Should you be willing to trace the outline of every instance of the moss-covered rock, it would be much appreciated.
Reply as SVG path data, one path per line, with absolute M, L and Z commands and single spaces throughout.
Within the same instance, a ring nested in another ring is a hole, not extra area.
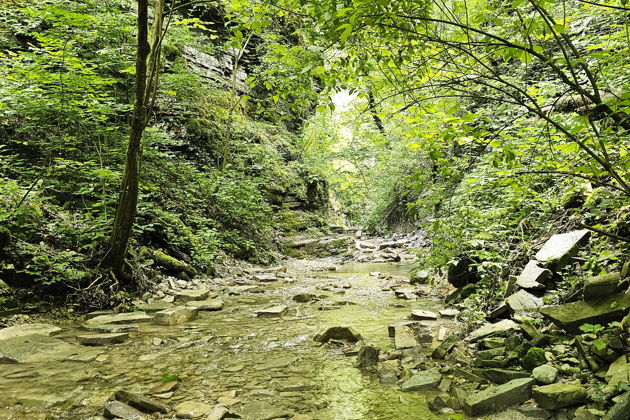
M 160 250 L 156 250 L 153 255 L 157 265 L 164 268 L 170 272 L 175 273 L 185 272 L 189 275 L 195 275 L 195 270 L 186 263 L 168 255 Z
M 546 363 L 545 352 L 542 348 L 534 347 L 529 349 L 525 355 L 522 360 L 523 367 L 526 369 L 531 370 Z

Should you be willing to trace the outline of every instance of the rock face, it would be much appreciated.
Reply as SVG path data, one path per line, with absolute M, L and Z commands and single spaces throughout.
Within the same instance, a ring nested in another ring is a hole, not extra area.
M 2 340 L 10 338 L 36 334 L 48 336 L 56 332 L 61 331 L 61 328 L 50 324 L 40 323 L 34 323 L 32 324 L 25 324 L 17 325 L 10 327 L 0 329 L 0 340 Z
M 590 301 L 583 301 L 573 302 L 561 305 L 541 308 L 540 313 L 559 327 L 564 329 L 568 332 L 577 334 L 580 333 L 579 327 L 584 323 L 599 324 L 604 325 L 610 322 L 621 319 L 630 307 L 630 293 L 626 293 Z
M 546 267 L 554 271 L 561 269 L 578 253 L 580 247 L 586 244 L 590 236 L 590 231 L 586 230 L 579 230 L 566 233 L 553 235 L 535 255 L 536 260 Z
M 524 289 L 531 289 L 536 290 L 545 289 L 545 283 L 551 276 L 551 271 L 540 267 L 537 261 L 531 260 L 525 267 L 522 273 L 518 277 L 515 284 Z
M 88 320 L 85 324 L 123 324 L 139 322 L 146 322 L 151 320 L 151 317 L 144 312 L 131 312 L 127 313 L 123 313 L 104 315 L 97 316 Z
M 359 334 L 351 328 L 347 327 L 331 327 L 322 334 L 315 337 L 315 341 L 325 343 L 331 340 L 344 341 L 352 343 L 355 343 L 362 339 L 360 334 Z
M 549 385 L 533 387 L 532 391 L 532 395 L 535 401 L 542 407 L 552 410 L 584 403 L 587 399 L 587 393 L 585 388 L 578 384 L 559 383 Z
M 463 407 L 467 415 L 472 416 L 480 416 L 489 413 L 503 410 L 513 405 L 522 403 L 530 398 L 531 390 L 534 380 L 530 378 L 523 378 L 510 381 L 502 385 L 490 387 L 484 390 L 469 396 L 464 402 Z
M 524 290 L 519 290 L 519 291 L 507 297 L 505 301 L 511 313 L 525 313 L 534 311 L 544 304 L 542 298 L 539 298 Z
M 47 336 L 34 334 L 34 335 L 19 336 L 3 340 L 0 340 L 0 363 L 20 363 L 43 362 L 63 360 L 71 356 L 80 354 L 84 352 L 84 348 Z
M 402 388 L 402 392 L 417 391 L 421 391 L 432 390 L 436 388 L 439 384 L 442 378 L 441 373 L 436 369 L 430 369 L 428 370 L 421 371 L 415 374 L 408 380 L 403 383 Z
M 616 292 L 617 286 L 621 278 L 619 273 L 612 273 L 589 278 L 585 280 L 584 287 L 584 300 L 594 300 L 606 297 L 612 295 Z
M 194 307 L 182 306 L 178 306 L 167 310 L 156 312 L 154 320 L 154 323 L 161 325 L 177 325 L 185 323 L 192 320 L 196 318 L 198 314 L 198 310 Z

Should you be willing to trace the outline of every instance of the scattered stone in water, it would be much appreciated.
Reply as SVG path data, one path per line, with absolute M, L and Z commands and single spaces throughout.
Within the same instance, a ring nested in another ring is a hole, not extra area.
M 114 333 L 131 332 L 135 332 L 139 330 L 139 326 L 132 324 L 109 324 L 95 325 L 87 324 L 82 327 L 89 332 L 102 333 Z
M 104 411 L 105 417 L 112 418 L 128 420 L 146 419 L 146 414 L 119 401 L 109 401 L 106 405 Z
M 438 318 L 438 314 L 434 312 L 416 309 L 411 310 L 411 319 L 418 320 L 435 320 Z
M 47 362 L 63 360 L 71 356 L 82 354 L 85 352 L 85 348 L 75 345 L 67 343 L 64 341 L 43 335 L 33 334 L 31 335 L 21 336 L 0 340 L 0 363 L 22 363 Z
M 566 233 L 553 235 L 535 255 L 536 260 L 552 270 L 556 271 L 564 267 L 578 253 L 580 246 L 585 245 L 589 238 L 591 233 L 587 230 L 580 230 Z
M 166 393 L 174 391 L 174 390 L 178 387 L 179 383 L 178 381 L 170 381 L 165 383 L 164 383 L 154 387 L 149 390 L 148 394 L 153 395 L 163 394 Z
M 172 411 L 170 407 L 143 395 L 132 393 L 124 390 L 120 390 L 115 393 L 116 400 L 148 413 L 159 413 L 166 414 Z
M 86 324 L 92 325 L 107 324 L 126 324 L 138 322 L 146 322 L 151 320 L 151 317 L 144 312 L 131 312 L 127 313 L 123 313 L 104 315 L 97 316 L 88 320 Z
M 279 279 L 276 275 L 266 274 L 257 274 L 253 276 L 254 280 L 261 282 L 274 282 L 278 280 Z
M 80 335 L 76 337 L 77 340 L 80 344 L 94 346 L 99 346 L 117 344 L 126 341 L 129 337 L 129 333 L 106 333 L 102 334 L 98 334 Z
M 316 383 L 311 380 L 302 378 L 291 378 L 283 382 L 278 383 L 277 390 L 281 392 L 294 392 L 307 391 L 316 388 Z
M 484 390 L 471 395 L 466 398 L 463 404 L 464 411 L 470 416 L 479 416 L 502 410 L 514 405 L 522 403 L 530 398 L 531 390 L 534 380 L 530 378 L 522 378 L 513 380 L 501 385 L 488 387 Z
M 187 419 L 195 419 L 203 417 L 208 415 L 213 412 L 214 407 L 207 404 L 201 402 L 191 401 L 186 401 L 176 405 L 174 409 L 176 412 L 176 416 Z
M 173 306 L 171 305 L 173 304 L 163 301 L 154 301 L 156 302 L 148 303 L 142 303 L 135 305 L 138 310 L 146 312 L 151 313 L 167 309 Z
M 549 385 L 532 387 L 532 395 L 534 399 L 541 407 L 552 410 L 568 407 L 586 402 L 587 398 L 587 393 L 585 388 L 578 384 L 570 383 L 557 383 Z
M 439 315 L 444 318 L 453 318 L 457 317 L 458 314 L 459 316 L 460 311 L 456 309 L 452 308 L 446 308 L 448 309 L 443 309 L 439 311 Z
M 186 307 L 187 306 L 193 307 L 200 311 L 217 311 L 222 309 L 224 304 L 222 300 L 218 299 L 210 299 L 212 300 L 194 301 L 190 301 L 186 303 Z
M 50 324 L 42 323 L 34 323 L 30 324 L 22 324 L 0 329 L 0 340 L 3 340 L 15 337 L 18 337 L 35 334 L 49 336 L 54 333 L 61 331 L 61 328 Z
M 432 353 L 431 357 L 435 359 L 443 359 L 453 347 L 460 339 L 460 336 L 457 334 L 451 334 L 445 338 L 442 342 Z
M 408 380 L 403 383 L 401 389 L 403 392 L 416 391 L 422 391 L 433 390 L 438 386 L 442 379 L 442 374 L 436 369 L 427 369 L 429 370 L 420 371 L 415 374 Z
M 194 289 L 192 290 L 174 290 L 169 292 L 174 296 L 176 302 L 180 302 L 185 303 L 191 301 L 200 300 L 204 300 L 208 298 L 210 291 L 205 289 Z
M 319 334 L 314 337 L 315 341 L 323 343 L 326 343 L 332 340 L 352 343 L 356 343 L 362 339 L 361 335 L 356 332 L 356 331 L 349 327 L 331 327 L 326 330 L 323 334 Z
M 228 372 L 233 373 L 242 371 L 245 367 L 245 365 L 243 364 L 239 364 L 229 367 L 223 369 L 224 372 Z
M 309 293 L 303 293 L 296 295 L 293 297 L 293 301 L 301 303 L 304 303 L 312 301 L 316 299 L 316 295 Z
M 260 401 L 244 404 L 240 411 L 241 417 L 245 420 L 268 420 L 286 418 L 291 415 L 288 411 L 278 407 L 274 404 Z
M 558 370 L 554 367 L 548 364 L 544 364 L 533 369 L 532 374 L 533 378 L 540 384 L 544 384 L 545 385 L 554 383 L 556 381 L 558 374 Z
M 283 305 L 278 305 L 276 306 L 272 306 L 256 311 L 256 315 L 259 317 L 279 317 L 283 315 L 286 311 L 288 309 L 287 306 Z
M 355 362 L 354 366 L 359 369 L 372 367 L 377 366 L 380 352 L 380 349 L 376 348 L 372 346 L 363 346 L 359 351 L 356 362 Z
M 177 306 L 167 310 L 161 311 L 155 313 L 154 323 L 161 325 L 179 325 L 193 320 L 197 317 L 198 313 L 197 308 L 184 306 Z

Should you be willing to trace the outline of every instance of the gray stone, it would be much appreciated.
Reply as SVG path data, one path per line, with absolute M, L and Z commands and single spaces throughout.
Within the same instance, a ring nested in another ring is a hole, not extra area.
M 439 315 L 444 318 L 455 318 L 458 314 L 459 316 L 460 311 L 456 309 L 452 308 L 448 308 L 439 311 Z
M 380 349 L 376 348 L 372 346 L 363 346 L 359 351 L 357 355 L 357 359 L 354 366 L 358 368 L 365 368 L 377 366 L 380 352 Z
M 103 334 L 98 334 L 80 335 L 76 337 L 77 341 L 81 344 L 86 345 L 91 345 L 98 346 L 116 344 L 126 341 L 129 337 L 129 333 L 105 333 Z
M 452 333 L 443 340 L 440 344 L 432 353 L 431 357 L 435 359 L 444 359 L 444 358 L 452 348 L 460 339 L 459 334 Z
M 587 398 L 587 393 L 585 388 L 578 384 L 570 383 L 557 383 L 543 386 L 535 386 L 532 390 L 532 395 L 534 399 L 541 407 L 552 410 L 568 407 L 586 402 Z
M 290 417 L 290 414 L 284 409 L 277 407 L 277 405 L 271 402 L 259 401 L 244 404 L 240 411 L 241 417 L 245 420 L 269 420 Z
M 476 284 L 469 284 L 453 292 L 446 297 L 445 303 L 455 303 L 460 301 L 470 296 L 476 292 Z
M 253 279 L 260 282 L 274 282 L 278 280 L 279 278 L 278 276 L 270 274 L 255 274 L 257 275 L 253 275 Z
M 109 401 L 106 405 L 104 411 L 105 417 L 112 418 L 122 419 L 127 420 L 133 420 L 146 419 L 146 414 L 142 412 L 119 401 Z
M 301 303 L 304 303 L 312 301 L 316 299 L 316 295 L 309 293 L 302 293 L 295 295 L 292 299 L 293 301 Z
M 535 257 L 540 263 L 554 271 L 561 269 L 578 253 L 580 246 L 586 245 L 591 233 L 587 230 L 580 230 L 566 233 L 553 235 L 543 246 L 537 253 Z
M 286 311 L 288 309 L 287 306 L 283 305 L 275 305 L 277 306 L 272 306 L 268 307 L 258 310 L 255 312 L 258 317 L 279 317 L 283 315 Z
M 323 334 L 320 334 L 314 337 L 314 340 L 320 342 L 325 343 L 331 341 L 329 340 L 343 341 L 352 343 L 356 343 L 362 339 L 360 334 L 359 334 L 353 329 L 349 327 L 331 327 L 326 330 Z
M 179 325 L 190 321 L 195 319 L 198 315 L 198 311 L 195 307 L 181 306 L 177 306 L 167 310 L 161 311 L 155 313 L 154 323 L 161 325 Z
M 140 303 L 135 305 L 137 309 L 144 312 L 151 313 L 167 309 L 173 306 L 172 304 L 164 301 L 157 301 L 150 303 Z
M 435 320 L 438 318 L 438 314 L 434 312 L 417 309 L 413 309 L 411 312 L 411 319 L 416 320 Z
M 226 406 L 222 404 L 217 404 L 212 408 L 212 412 L 207 416 L 205 420 L 222 420 L 227 417 L 231 414 L 229 408 Z M 234 416 L 229 416 L 232 417 Z
M 530 376 L 529 372 L 505 369 L 497 368 L 474 368 L 472 373 L 478 376 L 491 382 L 499 384 L 503 384 L 515 379 L 525 378 L 529 378 Z
M 468 396 L 464 402 L 463 407 L 467 415 L 472 416 L 479 416 L 494 412 L 503 410 L 511 406 L 522 403 L 529 399 L 534 380 L 530 378 L 522 378 L 513 380 L 501 385 L 488 387 L 484 390 Z
M 605 389 L 605 390 L 613 391 L 616 387 L 619 382 L 626 382 L 630 383 L 630 363 L 627 356 L 623 355 L 614 361 L 609 367 L 605 376 L 605 379 L 608 384 Z
M 381 384 L 390 385 L 395 385 L 398 381 L 398 368 L 388 365 L 381 365 L 378 372 L 379 376 L 379 380 Z
M 394 341 L 396 349 L 413 348 L 411 347 L 431 345 L 432 341 L 432 335 L 429 328 L 426 325 L 419 323 L 397 326 L 394 329 Z
M 159 413 L 166 414 L 172 411 L 170 407 L 149 397 L 140 394 L 132 393 L 124 390 L 120 390 L 115 393 L 116 400 L 148 413 Z
M 535 402 L 526 402 L 517 408 L 517 411 L 522 414 L 528 419 L 538 419 L 545 420 L 553 417 L 553 413 L 548 410 L 538 406 Z
M 194 419 L 203 417 L 208 415 L 212 412 L 214 407 L 209 405 L 205 403 L 194 401 L 186 401 L 180 403 L 173 407 L 176 413 L 176 416 L 187 419 Z
M 588 278 L 585 280 L 583 292 L 585 300 L 591 300 L 603 298 L 612 295 L 616 293 L 617 286 L 620 280 L 620 273 L 611 273 Z
M 586 406 L 581 406 L 575 411 L 573 420 L 599 420 L 607 414 L 602 411 L 590 408 Z M 625 420 L 629 417 L 624 417 Z
M 516 284 L 523 289 L 529 289 L 538 290 L 545 289 L 545 283 L 551 276 L 551 271 L 547 269 L 539 267 L 537 261 L 532 260 L 527 263 L 524 269 L 518 277 L 516 281 Z
M 400 326 L 408 326 L 414 324 L 421 324 L 421 322 L 417 321 L 400 321 L 388 325 L 388 334 L 390 338 L 394 338 L 395 336 L 395 327 Z
M 603 418 L 602 420 L 626 420 L 630 418 L 630 392 L 627 392 L 621 396 L 621 397 Z
M 415 374 L 408 380 L 403 383 L 401 388 L 403 392 L 416 391 L 423 391 L 436 389 L 441 381 L 442 377 L 441 373 L 436 369 L 427 369 L 429 370 L 420 371 Z
M 144 312 L 128 312 L 130 313 L 125 313 L 102 315 L 97 316 L 88 320 L 86 324 L 92 325 L 97 324 L 124 324 L 140 322 L 146 322 L 151 320 L 151 317 Z
M 209 299 L 211 300 L 195 301 L 190 301 L 186 303 L 186 307 L 187 306 L 193 307 L 200 311 L 217 311 L 222 309 L 224 304 L 222 300 L 218 299 Z
M 103 325 L 95 324 L 87 324 L 82 327 L 89 332 L 104 333 L 112 333 L 131 332 L 135 332 L 139 330 L 139 326 L 132 324 L 101 324 Z
M 203 289 L 193 289 L 191 290 L 173 291 L 169 292 L 175 297 L 175 301 L 178 302 L 185 303 L 190 301 L 201 300 L 205 300 L 208 298 L 210 291 Z
M 630 293 L 611 296 L 597 300 L 572 302 L 566 304 L 541 308 L 540 313 L 559 327 L 565 329 L 568 333 L 580 334 L 579 327 L 585 323 L 605 325 L 610 322 L 620 320 L 630 308 Z
M 71 356 L 82 354 L 85 350 L 80 346 L 70 344 L 58 339 L 42 335 L 32 334 L 34 335 L 21 336 L 0 340 L 0 363 L 20 363 L 47 362 L 63 360 Z
M 554 383 L 556 381 L 558 374 L 558 370 L 554 367 L 548 364 L 544 364 L 533 369 L 532 372 L 532 376 L 537 382 L 537 383 L 546 385 Z
M 475 341 L 492 335 L 504 333 L 517 329 L 519 329 L 519 325 L 512 320 L 506 319 L 493 324 L 491 323 L 486 324 L 479 328 L 475 330 L 468 336 L 468 340 Z
M 536 310 L 544 304 L 542 298 L 539 298 L 524 290 L 519 290 L 519 291 L 511 295 L 505 299 L 505 301 L 511 313 L 514 314 L 531 312 Z
M 50 324 L 42 323 L 34 323 L 30 324 L 22 324 L 0 329 L 0 340 L 17 337 L 35 334 L 49 336 L 56 332 L 61 331 L 61 328 Z

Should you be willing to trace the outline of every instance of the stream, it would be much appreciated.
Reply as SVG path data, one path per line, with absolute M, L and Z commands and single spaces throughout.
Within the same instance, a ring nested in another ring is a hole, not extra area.
M 432 414 L 424 400 L 436 393 L 401 392 L 398 386 L 381 384 L 377 375 L 363 372 L 353 366 L 355 355 L 345 355 L 342 346 L 319 345 L 312 338 L 332 326 L 351 326 L 363 336 L 365 343 L 378 347 L 383 351 L 393 350 L 393 340 L 388 337 L 387 324 L 407 319 L 411 309 L 439 310 L 443 307 L 441 301 L 426 299 L 412 301 L 396 299 L 391 291 L 383 290 L 407 277 L 409 266 L 402 264 L 355 263 L 337 267 L 337 271 L 288 273 L 294 279 L 262 284 L 260 288 L 240 292 L 232 286 L 219 295 L 224 301 L 223 311 L 201 312 L 196 320 L 177 326 L 162 326 L 147 322 L 139 324 L 139 331 L 131 333 L 131 338 L 120 344 L 88 348 L 92 353 L 81 361 L 61 361 L 0 365 L 0 419 L 86 419 L 99 418 L 107 401 L 116 390 L 144 393 L 161 383 L 165 373 L 176 375 L 181 381 L 172 395 L 167 395 L 161 402 L 173 406 L 184 401 L 194 401 L 214 405 L 219 397 L 232 390 L 238 391 L 229 401 L 231 410 L 246 419 L 288 418 L 300 414 L 321 420 L 380 419 L 445 419 L 449 417 Z M 84 334 L 80 324 L 68 321 L 55 336 L 71 343 L 78 334 Z M 288 311 L 280 318 L 258 318 L 254 312 L 270 305 L 287 305 Z M 292 301 L 294 296 L 302 293 L 312 293 L 319 299 L 303 303 Z M 388 278 L 379 278 L 370 272 L 388 273 Z M 437 330 L 440 322 L 434 320 L 432 327 Z

